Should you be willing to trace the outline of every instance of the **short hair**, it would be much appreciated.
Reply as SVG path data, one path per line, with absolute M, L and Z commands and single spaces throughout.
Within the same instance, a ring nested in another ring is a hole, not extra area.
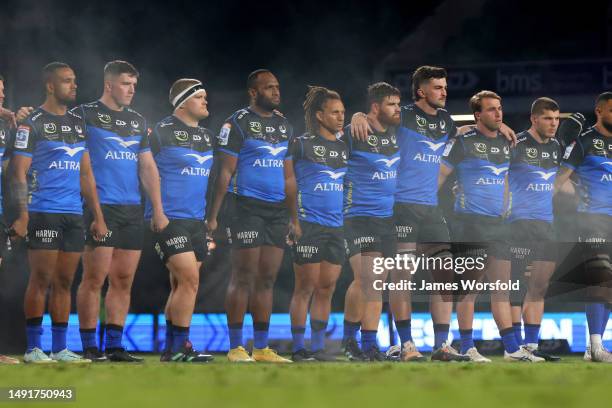
M 133 76 L 138 77 L 139 73 L 133 65 L 126 61 L 119 60 L 115 60 L 107 63 L 104 68 L 104 78 L 110 77 L 114 77 L 118 76 L 122 74 L 128 74 L 129 76 Z
M 368 109 L 374 103 L 381 103 L 385 97 L 394 96 L 401 96 L 401 93 L 399 89 L 385 82 L 378 82 L 371 85 L 367 87 L 367 97 Z
M 247 78 L 247 89 L 252 89 L 256 87 L 257 80 L 260 74 L 268 73 L 273 74 L 270 70 L 262 68 L 263 69 L 258 69 L 250 73 Z
M 173 104 L 174 99 L 181 93 L 187 89 L 195 85 L 201 84 L 201 80 L 186 78 L 182 78 L 175 81 L 172 85 L 169 92 L 169 100 L 170 104 Z
M 330 99 L 341 100 L 341 98 L 338 92 L 319 86 L 309 86 L 303 106 L 305 114 L 305 124 L 306 132 L 315 135 L 318 129 L 316 114 L 317 111 L 322 111 L 325 103 Z
M 43 67 L 42 72 L 42 78 L 43 84 L 47 84 L 51 79 L 57 70 L 66 68 L 71 69 L 71 68 L 68 64 L 61 62 L 56 62 L 58 61 L 49 63 Z
M 607 103 L 610 100 L 612 100 L 612 92 L 608 91 L 599 95 L 596 100 L 596 105 L 599 105 L 603 103 Z
M 501 97 L 493 91 L 484 90 L 477 93 L 471 97 L 469 101 L 469 105 L 473 113 L 481 112 L 482 106 L 482 100 L 486 98 L 491 98 L 499 100 L 501 103 Z
M 412 76 L 412 96 L 414 101 L 421 99 L 418 95 L 417 91 L 424 82 L 434 78 L 436 79 L 447 78 L 447 72 L 444 68 L 431 66 L 421 66 L 415 70 Z
M 539 115 L 543 114 L 545 110 L 558 111 L 560 110 L 559 106 L 556 101 L 550 98 L 546 97 L 540 97 L 534 101 L 531 107 L 531 115 Z

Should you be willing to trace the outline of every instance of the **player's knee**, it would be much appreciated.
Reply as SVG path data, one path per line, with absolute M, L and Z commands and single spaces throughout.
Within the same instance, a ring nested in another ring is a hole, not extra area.
M 133 278 L 130 274 L 117 274 L 109 278 L 109 287 L 115 290 L 125 292 L 125 291 L 130 292 Z
M 52 287 L 54 291 L 58 291 L 69 292 L 71 289 L 72 284 L 73 280 L 72 277 L 64 276 L 56 276 L 55 278 L 54 276 L 52 283 Z
M 321 297 L 329 298 L 331 299 L 335 290 L 336 284 L 335 282 L 326 282 L 317 286 L 316 291 L 317 295 Z
M 298 284 L 296 282 L 296 285 L 294 289 L 294 296 L 295 296 L 303 300 L 309 300 L 315 289 L 315 287 L 314 282 L 305 281 L 307 282 L 305 282 L 303 281 Z
M 183 290 L 186 290 L 193 293 L 197 293 L 199 286 L 199 274 L 186 274 L 176 281 L 176 285 L 177 289 L 180 288 Z
M 259 276 L 258 276 L 255 282 L 257 290 L 272 290 L 275 282 L 275 275 L 271 274 L 264 274 Z

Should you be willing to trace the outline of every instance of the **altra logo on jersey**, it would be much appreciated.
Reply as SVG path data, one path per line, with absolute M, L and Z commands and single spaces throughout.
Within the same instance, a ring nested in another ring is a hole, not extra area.
M 445 142 L 435 143 L 425 140 L 421 140 L 417 142 L 426 144 L 431 150 L 435 152 L 443 146 L 445 145 Z
M 375 179 L 380 180 L 386 180 L 395 179 L 397 176 L 397 171 L 386 171 L 382 172 L 374 172 L 372 178 L 373 181 Z
M 256 149 L 264 149 L 268 151 L 271 155 L 276 156 L 280 153 L 288 149 L 284 146 L 276 147 L 276 148 L 272 146 L 261 146 Z
M 388 159 L 380 159 L 375 161 L 378 162 L 384 162 L 387 168 L 389 168 L 395 164 L 396 162 L 400 160 L 400 157 L 394 157 L 396 158 Z
M 196 160 L 200 165 L 213 158 L 213 156 L 211 155 L 202 156 L 194 153 L 191 153 L 183 155 L 189 157 L 194 157 Z
M 553 176 L 556 174 L 556 171 L 551 172 L 537 171 L 533 171 L 532 173 L 540 175 L 542 179 L 546 180 L 547 181 Z
M 493 166 L 485 166 L 483 167 L 489 169 L 497 176 L 498 176 L 502 173 L 508 170 L 508 167 L 500 167 L 500 168 Z
M 68 146 L 60 146 L 53 149 L 54 150 L 64 150 L 65 152 L 68 156 L 73 157 L 78 153 L 81 151 L 85 150 L 85 148 L 80 146 L 79 147 L 71 148 Z
M 122 147 L 127 148 L 140 143 L 139 141 L 131 141 L 125 140 L 119 137 L 107 137 L 104 139 L 108 140 L 112 140 L 120 144 Z
M 56 125 L 53 123 L 45 123 L 43 127 L 44 127 L 44 129 L 45 133 L 52 134 L 56 132 L 57 130 Z
M 322 170 L 324 171 L 320 171 L 320 173 L 324 173 L 329 175 L 331 179 L 336 180 L 345 175 L 345 172 L 340 172 L 336 173 L 330 170 Z

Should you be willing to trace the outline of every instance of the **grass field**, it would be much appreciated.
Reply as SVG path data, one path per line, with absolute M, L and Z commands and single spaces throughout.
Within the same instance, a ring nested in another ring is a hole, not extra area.
M 562 362 L 542 364 L 508 363 L 497 357 L 493 364 L 481 365 L 462 363 L 376 363 L 372 364 L 336 363 L 310 363 L 281 366 L 261 364 L 242 366 L 227 363 L 224 356 L 219 355 L 214 362 L 204 365 L 158 363 L 158 356 L 146 356 L 146 363 L 137 365 L 103 364 L 80 366 L 59 365 L 55 366 L 0 366 L 0 387 L 71 387 L 75 389 L 76 401 L 67 403 L 49 403 L 53 406 L 114 407 L 180 407 L 265 407 L 282 406 L 287 408 L 302 407 L 341 406 L 383 408 L 395 405 L 425 407 L 450 406 L 454 407 L 537 406 L 572 407 L 607 406 L 612 399 L 612 365 L 585 363 L 578 357 L 565 357 Z M 0 402 L 0 407 L 5 404 L 21 407 L 47 405 L 43 402 L 14 404 Z

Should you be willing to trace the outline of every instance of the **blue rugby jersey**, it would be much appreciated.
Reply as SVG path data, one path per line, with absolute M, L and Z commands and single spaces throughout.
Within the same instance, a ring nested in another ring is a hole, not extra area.
M 593 127 L 585 132 L 575 141 L 570 144 L 566 150 L 561 165 L 571 169 L 577 174 L 579 179 L 578 190 L 580 199 L 578 208 L 579 212 L 612 215 L 612 138 L 603 136 Z
M 473 214 L 498 217 L 504 213 L 504 201 L 505 179 L 510 163 L 510 148 L 509 143 L 499 132 L 496 138 L 489 138 L 480 133 L 476 128 L 464 134 L 450 140 L 443 153 L 442 162 L 448 166 L 456 169 L 459 188 L 454 207 L 456 213 Z
M 299 219 L 309 222 L 330 227 L 339 227 L 343 225 L 343 187 L 344 177 L 347 171 L 347 146 L 343 141 L 339 140 L 330 141 L 319 135 L 305 135 L 294 139 L 291 143 L 285 159 L 293 161 L 298 193 L 297 198 Z
M 220 151 L 238 158 L 236 170 L 227 190 L 238 195 L 276 203 L 283 201 L 285 197 L 284 188 L 284 176 L 283 163 L 288 147 L 288 143 L 293 135 L 293 129 L 286 118 L 275 114 L 270 117 L 263 117 L 246 107 L 234 113 L 221 128 L 217 143 Z
M 349 156 L 344 191 L 344 217 L 366 216 L 377 217 L 389 217 L 393 215 L 394 196 L 396 191 L 398 169 L 400 158 L 400 154 L 396 138 L 395 129 L 390 128 L 385 132 L 377 132 L 370 134 L 365 142 L 353 139 L 350 135 L 350 125 L 345 128 L 343 139 L 348 146 Z
M 516 220 L 536 220 L 552 222 L 553 218 L 553 186 L 561 158 L 561 147 L 555 138 L 551 139 L 546 143 L 539 143 L 527 130 L 517 135 L 518 142 L 516 146 L 511 152 L 511 160 L 508 175 L 509 187 L 508 218 L 510 222 Z
M 158 123 L 153 130 L 149 137 L 149 143 L 159 171 L 162 203 L 165 215 L 171 219 L 193 219 L 202 220 L 205 216 L 207 187 L 210 173 L 213 162 L 213 135 L 208 129 L 201 127 L 190 127 L 174 116 L 169 116 Z M 145 218 L 149 219 L 152 215 L 152 206 L 150 201 L 147 197 L 145 208 Z
M 2 161 L 6 160 L 10 157 L 10 153 L 9 144 L 11 139 L 10 135 L 11 135 L 9 123 L 0 118 L 0 157 L 2 157 Z M 2 193 L 1 182 L 0 184 L 0 216 L 3 212 L 2 199 Z M 2 175 L 2 165 L 0 165 L 0 180 Z
M 12 154 L 30 157 L 32 161 L 28 174 L 28 211 L 33 212 L 82 214 L 82 206 L 80 182 L 80 163 L 83 153 L 87 150 L 85 139 L 84 123 L 82 117 L 72 112 L 68 112 L 64 115 L 54 115 L 39 108 L 32 112 L 16 132 Z
M 438 178 L 441 156 L 448 139 L 456 136 L 456 127 L 449 113 L 443 109 L 439 109 L 434 116 L 425 113 L 417 106 L 412 104 L 401 108 L 401 124 L 397 131 L 397 142 L 399 146 L 401 158 L 398 169 L 397 190 L 395 196 L 395 201 L 403 203 L 413 203 L 434 206 L 438 205 Z
M 112 110 L 99 101 L 81 105 L 71 110 L 84 118 L 87 129 L 86 143 L 89 150 L 99 198 L 101 204 L 128 205 L 141 205 L 141 199 L 138 168 L 138 153 L 149 151 L 146 122 L 142 116 L 130 108 L 125 108 L 120 111 Z

